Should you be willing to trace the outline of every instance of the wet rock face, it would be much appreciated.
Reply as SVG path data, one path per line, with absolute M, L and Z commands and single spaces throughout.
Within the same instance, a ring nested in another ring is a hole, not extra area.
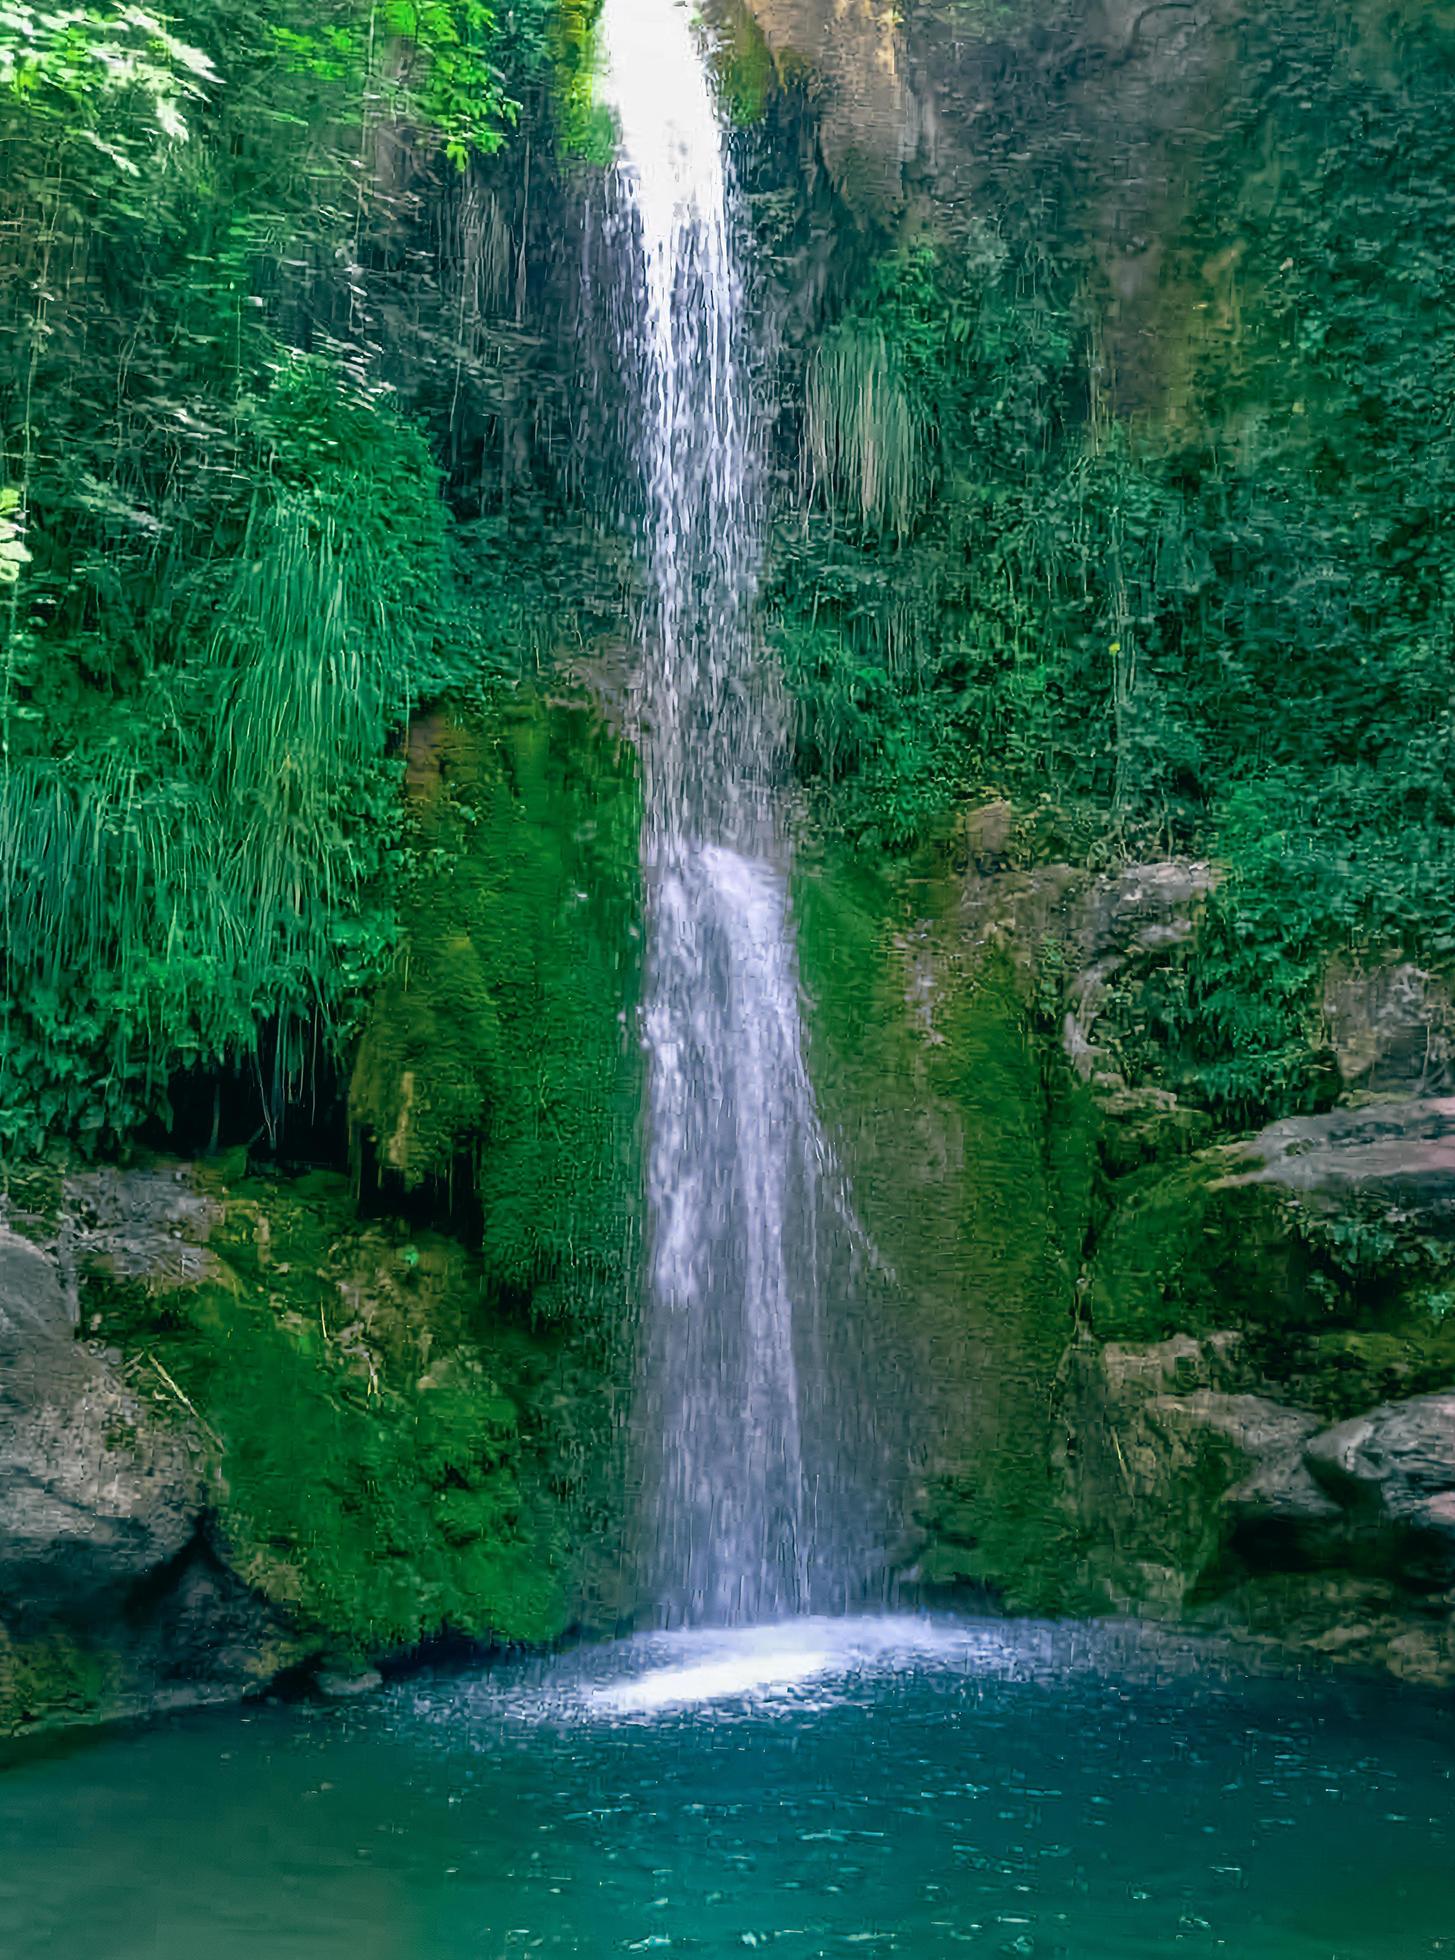
M 1309 1470 L 1351 1518 L 1390 1528 L 1405 1528 L 1435 1536 L 1455 1559 L 1455 1390 L 1384 1405 L 1320 1433 L 1309 1441 L 1303 1453 Z
M 1160 407 L 1179 398 L 1186 341 L 1205 308 L 1226 305 L 1227 264 L 1212 263 L 1193 276 L 1178 265 L 1177 230 L 1204 188 L 1206 136 L 1223 111 L 1228 77 L 1237 73 L 1247 0 L 1099 0 L 1073 7 L 1044 0 L 913 0 L 746 0 L 782 76 L 807 81 L 824 166 L 854 220 L 887 236 L 928 234 L 952 241 L 999 200 L 1066 175 L 1074 186 L 1064 223 L 1091 244 L 1105 294 L 1103 382 L 1126 411 Z
M 175 1424 L 161 1422 L 100 1357 L 78 1343 L 56 1267 L 45 1253 L 10 1232 L 0 1232 L 0 1607 L 10 1614 L 80 1607 L 100 1594 L 127 1587 L 179 1555 L 195 1534 L 206 1496 L 206 1447 L 185 1416 Z
M 1041 976 L 1048 946 L 1055 949 L 1063 1001 L 1061 1051 L 1077 1077 L 1091 1087 L 1123 1156 L 1152 1156 L 1172 1139 L 1180 1150 L 1198 1139 L 1206 1125 L 1166 1087 L 1127 1081 L 1117 1050 L 1117 1034 L 1107 1010 L 1118 993 L 1133 990 L 1193 937 L 1202 903 L 1216 883 L 1216 868 L 1204 858 L 1179 857 L 1133 864 L 1098 876 L 1063 862 L 1017 867 L 1011 805 L 998 801 L 968 812 L 957 840 L 968 866 L 960 904 L 966 939 L 979 955 L 1004 954 L 1033 988 Z
M 820 119 L 820 141 L 826 165 L 851 209 L 861 218 L 884 223 L 896 214 L 903 200 L 905 167 L 923 147 L 925 108 L 908 82 L 897 9 L 886 0 L 751 0 L 752 12 L 782 73 L 809 75 Z

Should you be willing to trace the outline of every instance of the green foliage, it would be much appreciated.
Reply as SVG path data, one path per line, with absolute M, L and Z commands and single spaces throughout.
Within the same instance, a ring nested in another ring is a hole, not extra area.
M 882 333 L 850 320 L 823 337 L 809 364 L 804 414 L 806 451 L 814 488 L 833 510 L 845 512 L 871 533 L 886 531 L 902 539 L 922 510 L 930 488 L 925 442 L 914 402 L 893 367 Z
M 8 90 L 40 111 L 63 113 L 68 136 L 79 137 L 129 176 L 140 174 L 138 133 L 125 127 L 125 108 L 140 103 L 150 123 L 150 142 L 188 140 L 187 116 L 221 78 L 205 51 L 178 38 L 163 18 L 139 8 L 41 10 L 23 0 L 8 0 L 0 13 L 0 91 Z
M 560 7 L 538 0 L 498 16 L 476 0 L 414 6 L 226 0 L 157 18 L 141 9 L 0 10 L 0 381 L 0 551 L 3 750 L 0 850 L 6 895 L 0 1059 L 0 1143 L 28 1148 L 56 1129 L 99 1143 L 166 1109 L 168 1081 L 181 1070 L 256 1062 L 265 1104 L 275 1110 L 349 1034 L 360 994 L 388 961 L 400 767 L 390 755 L 413 702 L 522 655 L 526 619 L 544 617 L 501 551 L 457 604 L 458 547 L 426 436 L 385 384 L 386 346 L 373 321 L 379 237 L 394 239 L 406 199 L 384 154 L 390 125 L 409 129 L 411 168 L 443 195 L 456 173 L 430 160 L 492 152 L 525 92 L 550 85 Z
M 424 71 L 415 93 L 426 126 L 437 133 L 451 161 L 463 168 L 473 150 L 484 154 L 500 144 L 500 119 L 513 120 L 519 106 L 501 93 L 499 72 L 493 62 L 496 17 L 483 0 L 388 0 L 382 12 L 386 32 L 401 39 Z
M 557 140 L 562 152 L 600 168 L 611 164 L 615 154 L 615 132 L 610 113 L 597 101 L 595 92 L 596 28 L 602 0 L 557 0 L 547 46 L 552 71 Z
M 1449 677 L 1455 631 L 1447 510 L 1455 491 L 1455 261 L 1449 229 L 1455 41 L 1430 11 L 1332 33 L 1326 10 L 1302 0 L 1247 20 L 1180 216 L 1167 209 L 1167 270 L 1155 337 L 1184 355 L 1161 416 L 1116 420 L 1107 405 L 1098 293 L 1068 205 L 1017 205 L 1014 173 L 1002 185 L 1003 231 L 979 228 L 883 257 L 808 358 L 803 440 L 805 495 L 778 527 L 766 590 L 797 720 L 796 763 L 822 823 L 864 846 L 903 850 L 940 831 L 956 798 L 986 791 L 1056 808 L 1102 861 L 1189 848 L 1218 858 L 1224 871 L 1199 933 L 1151 1007 L 1150 1037 L 1183 1093 L 1235 1124 L 1317 1103 L 1330 1081 L 1318 1049 L 1318 979 L 1331 953 L 1348 948 L 1440 961 L 1455 951 L 1455 817 Z M 1048 143 L 1027 90 L 1019 141 Z
M 1029 511 L 1024 480 L 1055 428 L 1051 392 L 1069 354 L 1068 326 L 1039 298 L 1020 304 L 1005 243 L 990 231 L 977 231 L 953 258 L 923 245 L 881 261 L 849 315 L 829 332 L 809 362 L 804 425 L 804 471 L 811 498 L 827 506 L 784 522 L 775 541 L 768 595 L 798 719 L 799 772 L 826 793 L 820 807 L 828 820 L 860 841 L 902 850 L 927 833 L 1002 745 L 1007 710 L 1036 694 L 1028 656 L 1032 619 L 1021 594 L 1022 566 L 990 567 L 981 556 L 988 527 L 1003 524 L 1012 558 Z M 1030 748 L 1037 734 L 1027 728 L 1017 738 Z
M 479 1197 L 486 1281 L 538 1319 L 616 1320 L 630 1296 L 638 1161 L 639 1067 L 628 1032 L 636 982 L 639 806 L 634 775 L 621 746 L 585 714 L 519 699 L 470 722 L 436 729 L 410 839 L 415 866 L 404 896 L 404 937 L 396 967 L 373 1007 L 359 1052 L 351 1098 L 354 1121 L 372 1137 L 378 1165 L 412 1187 L 468 1175 Z
M 25 523 L 20 492 L 12 488 L 0 488 L 0 585 L 14 585 L 19 579 L 22 566 L 31 562 L 31 554 L 24 542 Z
M 124 641 L 48 643 L 17 691 L 13 760 L 4 780 L 3 869 L 8 891 L 8 1014 L 0 1034 L 0 1068 L 29 1095 L 5 1097 L 10 1142 L 31 1146 L 50 1129 L 117 1134 L 161 1104 L 172 1071 L 255 1052 L 260 1031 L 272 1028 L 280 1084 L 298 1079 L 317 1034 L 334 1041 L 347 1029 L 351 1002 L 386 950 L 392 926 L 377 885 L 390 849 L 399 770 L 385 748 L 411 697 L 412 668 L 432 645 L 447 569 L 436 474 L 418 433 L 321 362 L 288 365 L 254 415 L 245 442 L 255 462 L 238 484 L 233 552 L 200 576 L 161 647 L 150 639 L 131 674 Z M 46 739 L 58 726 L 70 732 L 69 752 L 55 755 Z

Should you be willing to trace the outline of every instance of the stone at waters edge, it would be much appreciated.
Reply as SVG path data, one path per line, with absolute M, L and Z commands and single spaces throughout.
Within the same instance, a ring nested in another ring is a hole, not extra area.
M 57 1270 L 45 1253 L 13 1233 L 0 1230 L 0 1606 L 36 1611 L 84 1601 L 97 1593 L 130 1584 L 180 1554 L 194 1535 L 206 1494 L 206 1452 L 201 1438 L 187 1421 L 160 1423 L 101 1357 L 77 1342 Z
M 383 1685 L 383 1677 L 377 1669 L 370 1667 L 351 1669 L 344 1667 L 323 1667 L 313 1676 L 313 1685 L 317 1693 L 326 1700 L 343 1701 L 359 1699 L 378 1690 Z

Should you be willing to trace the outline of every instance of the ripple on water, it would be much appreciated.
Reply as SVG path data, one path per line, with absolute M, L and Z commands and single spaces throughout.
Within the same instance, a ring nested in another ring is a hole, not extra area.
M 600 1957 L 661 1950 L 712 1960 L 754 1949 L 792 1960 L 863 1951 L 929 1960 L 962 1953 L 1058 1960 L 1168 1960 L 1183 1953 L 1253 1960 L 1410 1960 L 1455 1953 L 1455 1718 L 1448 1706 L 1354 1687 L 1239 1675 L 1216 1650 L 1139 1632 L 945 1619 L 807 1620 L 740 1632 L 657 1635 L 474 1673 L 413 1678 L 364 1706 L 264 1709 L 164 1723 L 0 1776 L 0 1954 L 7 1960 L 260 1960 L 507 1960 L 530 1954 Z

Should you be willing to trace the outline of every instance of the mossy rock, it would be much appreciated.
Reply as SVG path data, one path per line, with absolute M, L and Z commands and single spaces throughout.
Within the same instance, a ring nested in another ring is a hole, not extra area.
M 1400 1401 L 1450 1386 L 1455 1380 L 1455 1319 L 1433 1318 L 1418 1296 L 1391 1309 L 1385 1326 L 1338 1329 L 1309 1336 L 1290 1347 L 1282 1374 L 1288 1393 L 1301 1404 L 1336 1422 L 1382 1403 Z
M 95 1718 L 106 1706 L 113 1682 L 113 1669 L 106 1656 L 92 1649 L 79 1635 L 59 1628 L 32 1636 L 13 1634 L 0 1627 L 0 1736 L 14 1737 L 43 1728 Z
M 1097 1337 L 1110 1341 L 1153 1342 L 1181 1333 L 1201 1335 L 1220 1329 L 1304 1316 L 1310 1262 L 1296 1234 L 1287 1202 L 1265 1187 L 1229 1184 L 1226 1153 L 1215 1149 L 1195 1156 L 1169 1169 L 1159 1166 L 1115 1182 L 1109 1190 L 1107 1216 L 1095 1246 L 1087 1304 Z
M 407 1191 L 473 1186 L 488 1280 L 544 1317 L 621 1316 L 630 1290 L 641 1173 L 639 1142 L 641 1059 L 631 1032 L 640 951 L 639 796 L 630 755 L 586 710 L 523 696 L 440 728 L 434 789 L 415 810 L 401 957 L 369 1016 L 354 1069 L 350 1112 L 375 1172 Z
M 99 1336 L 157 1363 L 214 1440 L 221 1477 L 212 1532 L 226 1563 L 307 1638 L 361 1658 L 396 1652 L 445 1631 L 493 1640 L 543 1642 L 561 1631 L 569 1616 L 566 1522 L 540 1405 L 550 1394 L 561 1344 L 502 1321 L 488 1309 L 478 1256 L 450 1239 L 390 1221 L 360 1223 L 346 1179 L 255 1178 L 216 1193 L 222 1206 L 208 1283 L 153 1291 L 97 1271 L 83 1276 L 83 1311 L 100 1317 Z
M 857 1211 L 883 1262 L 888 1299 L 882 1310 L 899 1345 L 909 1428 L 929 1462 L 911 1502 L 909 1571 L 927 1589 L 986 1588 L 1026 1610 L 1069 1610 L 1079 1596 L 1079 1559 L 1069 1538 L 1055 1471 L 1057 1371 L 1074 1329 L 1077 1269 L 1092 1196 L 1094 1110 L 1037 1021 L 1027 976 L 1007 958 L 975 946 L 959 906 L 961 879 L 931 851 L 889 874 L 847 851 L 802 866 L 795 890 L 801 964 L 809 1006 L 809 1061 L 821 1107 L 838 1144 Z

